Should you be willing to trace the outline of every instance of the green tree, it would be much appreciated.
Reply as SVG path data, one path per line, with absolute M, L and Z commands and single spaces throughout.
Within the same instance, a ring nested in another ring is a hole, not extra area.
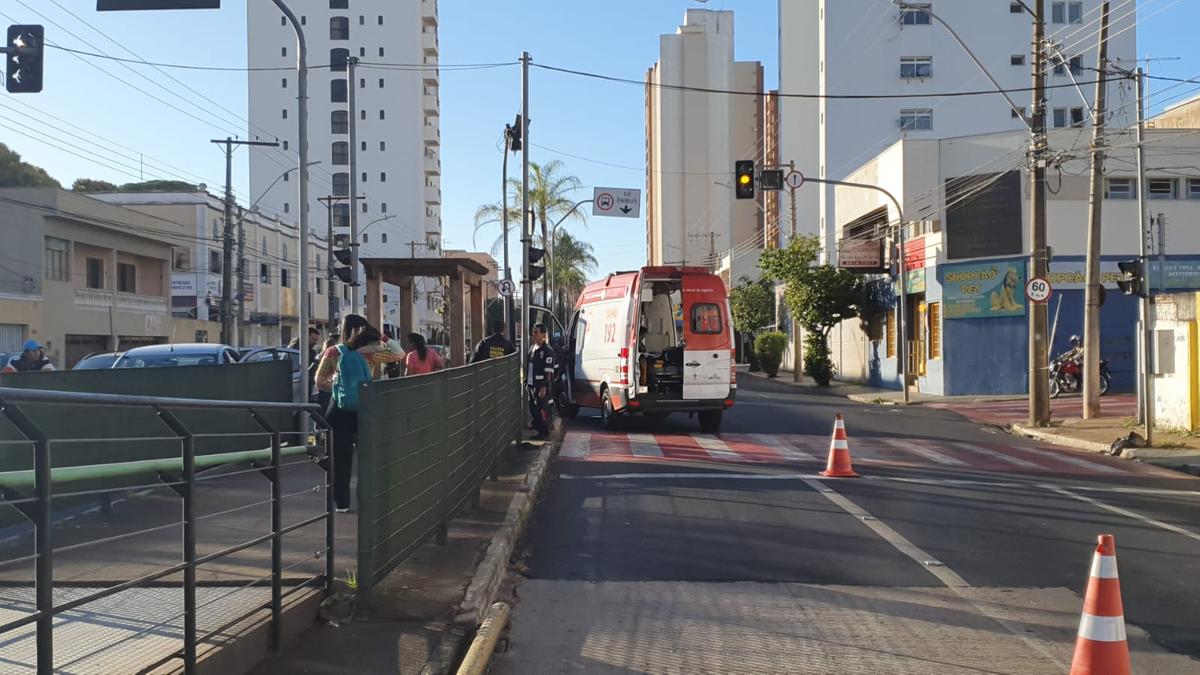
M 181 181 L 161 180 L 150 180 L 148 181 L 122 184 L 117 190 L 121 192 L 196 192 L 199 188 L 197 185 Z
M 776 377 L 787 343 L 787 337 L 783 332 L 773 331 L 759 334 L 755 340 L 753 349 L 759 362 L 770 379 Z
M 115 184 L 102 180 L 85 178 L 78 178 L 73 183 L 71 189 L 76 192 L 83 193 L 106 192 L 116 192 L 118 189 Z
M 753 335 L 766 326 L 774 323 L 775 298 L 771 279 L 763 279 L 752 283 L 743 276 L 741 285 L 730 290 L 730 298 L 734 327 L 740 332 Z
M 553 280 L 554 296 L 551 309 L 559 319 L 565 321 L 568 308 L 573 306 L 576 299 L 586 285 L 590 276 L 596 272 L 598 263 L 593 253 L 592 245 L 576 238 L 564 229 L 560 229 L 555 233 L 553 265 L 548 273 Z
M 834 266 L 817 264 L 821 243 L 817 236 L 794 237 L 786 248 L 765 250 L 759 266 L 768 276 L 785 284 L 784 300 L 795 319 L 806 330 L 805 343 L 804 371 L 821 386 L 829 386 L 834 370 L 828 345 L 828 334 L 839 322 L 858 316 L 859 307 L 867 295 L 862 277 Z
M 4 144 L 0 142 L 0 187 L 52 187 L 61 188 L 61 184 L 40 167 L 22 161 L 20 155 Z

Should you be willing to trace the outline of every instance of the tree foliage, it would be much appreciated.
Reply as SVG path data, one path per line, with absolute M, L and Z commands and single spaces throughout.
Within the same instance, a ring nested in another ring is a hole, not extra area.
M 23 161 L 18 153 L 10 149 L 7 145 L 0 143 L 0 187 L 61 187 L 60 183 L 52 177 L 42 168 Z
M 83 193 L 116 192 L 118 188 L 115 184 L 103 180 L 84 178 L 78 178 L 73 183 L 71 189 L 76 192 Z
M 763 370 L 771 378 L 775 377 L 782 362 L 783 353 L 787 346 L 787 337 L 783 332 L 774 331 L 759 334 L 755 339 L 754 346 L 754 351 Z
M 759 264 L 766 275 L 785 284 L 784 300 L 792 314 L 807 333 L 804 363 L 805 372 L 821 386 L 829 386 L 834 371 L 828 346 L 828 333 L 840 322 L 857 316 L 866 296 L 865 285 L 861 276 L 827 264 L 818 264 L 820 241 L 817 236 L 800 236 L 792 239 L 786 248 L 765 250 Z
M 743 283 L 730 291 L 730 301 L 734 326 L 738 331 L 752 335 L 767 326 L 775 322 L 774 316 L 775 300 L 772 283 L 768 278 L 752 283 L 743 277 Z
M 592 245 L 573 236 L 563 228 L 555 233 L 553 264 L 549 272 L 552 279 L 556 297 L 552 299 L 552 311 L 561 319 L 565 319 L 566 309 L 572 306 L 592 275 L 597 271 L 598 262 L 593 253 Z
M 543 242 L 541 228 L 546 228 L 570 211 L 575 202 L 567 193 L 582 187 L 582 181 L 574 175 L 562 175 L 563 165 L 558 159 L 543 163 L 530 162 L 529 202 L 539 226 L 534 233 L 534 241 L 540 246 Z M 477 209 L 474 218 L 476 235 L 482 229 L 501 224 L 506 207 L 508 212 L 508 226 L 510 239 L 515 242 L 520 240 L 519 227 L 521 220 L 521 181 L 518 176 L 508 180 L 507 205 L 496 202 L 482 205 Z M 500 255 L 503 244 L 502 230 L 490 250 L 494 256 Z M 577 209 L 568 220 L 586 223 L 586 215 Z
M 197 192 L 200 186 L 182 181 L 162 180 L 153 180 L 127 183 L 118 185 L 100 179 L 80 178 L 75 180 L 72 186 L 72 190 L 83 193 L 106 192 L 139 193 L 164 192 Z

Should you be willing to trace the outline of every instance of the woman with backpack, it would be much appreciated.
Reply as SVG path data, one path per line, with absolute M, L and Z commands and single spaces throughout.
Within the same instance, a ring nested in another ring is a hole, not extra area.
M 418 375 L 430 373 L 444 368 L 444 364 L 439 354 L 434 350 L 428 347 L 423 336 L 416 333 L 407 334 L 408 352 L 405 362 L 406 375 Z
M 398 360 L 396 355 L 389 351 L 378 352 L 365 356 L 356 350 L 367 345 L 372 329 L 364 317 L 356 314 L 348 314 L 343 317 L 339 333 L 341 342 L 327 349 L 322 356 L 316 375 L 316 383 L 320 390 L 332 392 L 326 416 L 334 435 L 333 450 L 334 470 L 333 489 L 336 512 L 349 512 L 351 500 L 350 486 L 352 474 L 354 445 L 357 439 L 359 391 L 362 385 L 371 382 L 371 366 Z

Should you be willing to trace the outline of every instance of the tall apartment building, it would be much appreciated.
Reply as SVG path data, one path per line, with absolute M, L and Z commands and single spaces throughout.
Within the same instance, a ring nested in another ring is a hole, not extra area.
M 675 33 L 660 36 L 660 59 L 648 72 L 646 80 L 647 204 L 647 248 L 649 264 L 698 264 L 715 266 L 733 249 L 762 248 L 762 216 L 757 200 L 736 201 L 732 181 L 734 162 L 739 158 L 760 161 L 763 155 L 763 95 L 717 94 L 673 89 L 680 86 L 731 91 L 763 92 L 763 72 L 760 62 L 734 62 L 734 12 L 690 9 Z
M 358 225 L 362 257 L 419 257 L 441 255 L 441 219 L 438 42 L 438 0 L 293 0 L 290 4 L 305 29 L 309 66 L 309 127 L 310 161 L 322 162 L 310 168 L 309 219 L 312 229 L 324 232 L 330 216 L 338 226 L 349 223 L 349 202 L 336 204 L 331 215 L 318 198 L 350 195 L 348 94 L 353 86 L 356 100 L 357 191 L 367 198 L 359 201 Z M 250 138 L 280 141 L 281 149 L 250 147 L 250 192 L 263 211 L 293 221 L 300 219 L 294 175 L 279 179 L 286 169 L 297 165 L 297 110 L 295 73 L 282 69 L 296 64 L 294 31 L 271 2 L 247 2 Z M 413 315 L 419 329 L 439 323 L 427 297 L 419 293 Z M 397 314 L 398 289 L 384 289 L 390 300 L 387 315 Z M 348 80 L 347 58 L 359 58 L 353 83 Z M 417 288 L 433 293 L 432 280 L 423 280 Z
M 994 89 L 985 75 L 930 11 L 954 29 L 1004 89 L 1028 89 L 1031 85 L 1032 19 L 1019 2 L 1007 0 L 933 0 L 904 7 L 876 0 L 780 0 L 779 5 L 779 80 L 782 93 L 818 93 L 826 96 L 884 94 L 898 98 L 856 99 L 781 97 L 781 161 L 794 160 L 803 174 L 840 180 L 899 139 L 937 139 L 1027 128 L 1024 122 L 1000 94 L 947 97 L 938 94 Z M 1099 27 L 1101 0 L 1046 1 L 1046 35 L 1063 61 L 1053 65 L 1048 79 L 1047 125 L 1053 127 L 1087 126 L 1093 98 Z M 832 252 L 835 221 L 833 188 L 810 185 L 798 190 L 799 233 L 822 234 L 826 250 Z M 1109 56 L 1116 66 L 1131 68 L 1137 52 L 1133 3 L 1112 3 Z M 1137 110 L 1130 82 L 1109 84 L 1110 126 L 1120 128 L 1132 121 Z M 1027 111 L 1032 97 L 1028 90 L 1010 94 L 1018 106 Z M 1012 167 L 995 163 L 979 167 L 977 173 L 999 172 Z M 1084 134 L 1076 147 L 1087 147 Z

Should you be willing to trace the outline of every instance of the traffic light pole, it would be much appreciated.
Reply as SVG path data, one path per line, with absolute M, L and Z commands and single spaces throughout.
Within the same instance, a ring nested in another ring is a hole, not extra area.
M 360 314 L 359 269 L 359 251 L 357 173 L 357 136 L 356 129 L 358 117 L 355 92 L 357 87 L 355 72 L 358 61 L 358 57 L 352 57 L 347 60 L 348 79 L 349 165 L 349 181 L 350 211 L 349 215 L 352 280 L 352 313 Z
M 1048 142 L 1046 130 L 1045 61 L 1045 0 L 1036 0 L 1033 22 L 1032 65 L 1033 85 L 1030 147 L 1028 152 L 1030 193 L 1030 244 L 1031 248 L 1030 277 L 1047 278 L 1047 263 L 1046 201 L 1047 197 L 1046 170 L 1046 157 Z M 1045 303 L 1031 303 L 1029 307 L 1028 383 L 1029 397 L 1029 425 L 1034 426 L 1046 426 L 1050 419 L 1049 392 L 1048 309 Z
M 532 282 L 529 276 L 529 249 L 531 242 L 529 199 L 529 74 L 530 56 L 528 52 L 523 52 L 520 60 L 522 65 L 522 111 L 521 115 L 522 135 L 522 196 L 521 205 L 522 248 L 523 252 L 521 315 L 519 319 L 522 330 L 521 368 L 523 378 L 527 370 L 529 347 L 528 335 L 531 329 L 529 325 L 529 309 L 532 292 Z
M 1141 247 L 1139 257 L 1142 273 L 1141 298 L 1139 304 L 1139 316 L 1141 328 L 1141 373 L 1140 390 L 1141 418 L 1145 425 L 1145 440 L 1147 446 L 1152 446 L 1154 441 L 1154 422 L 1153 341 L 1151 296 L 1152 288 L 1149 264 L 1152 253 L 1152 240 L 1145 192 L 1146 188 L 1144 139 L 1145 133 L 1144 71 L 1139 67 L 1136 72 L 1137 116 L 1137 160 L 1138 183 L 1137 193 Z

